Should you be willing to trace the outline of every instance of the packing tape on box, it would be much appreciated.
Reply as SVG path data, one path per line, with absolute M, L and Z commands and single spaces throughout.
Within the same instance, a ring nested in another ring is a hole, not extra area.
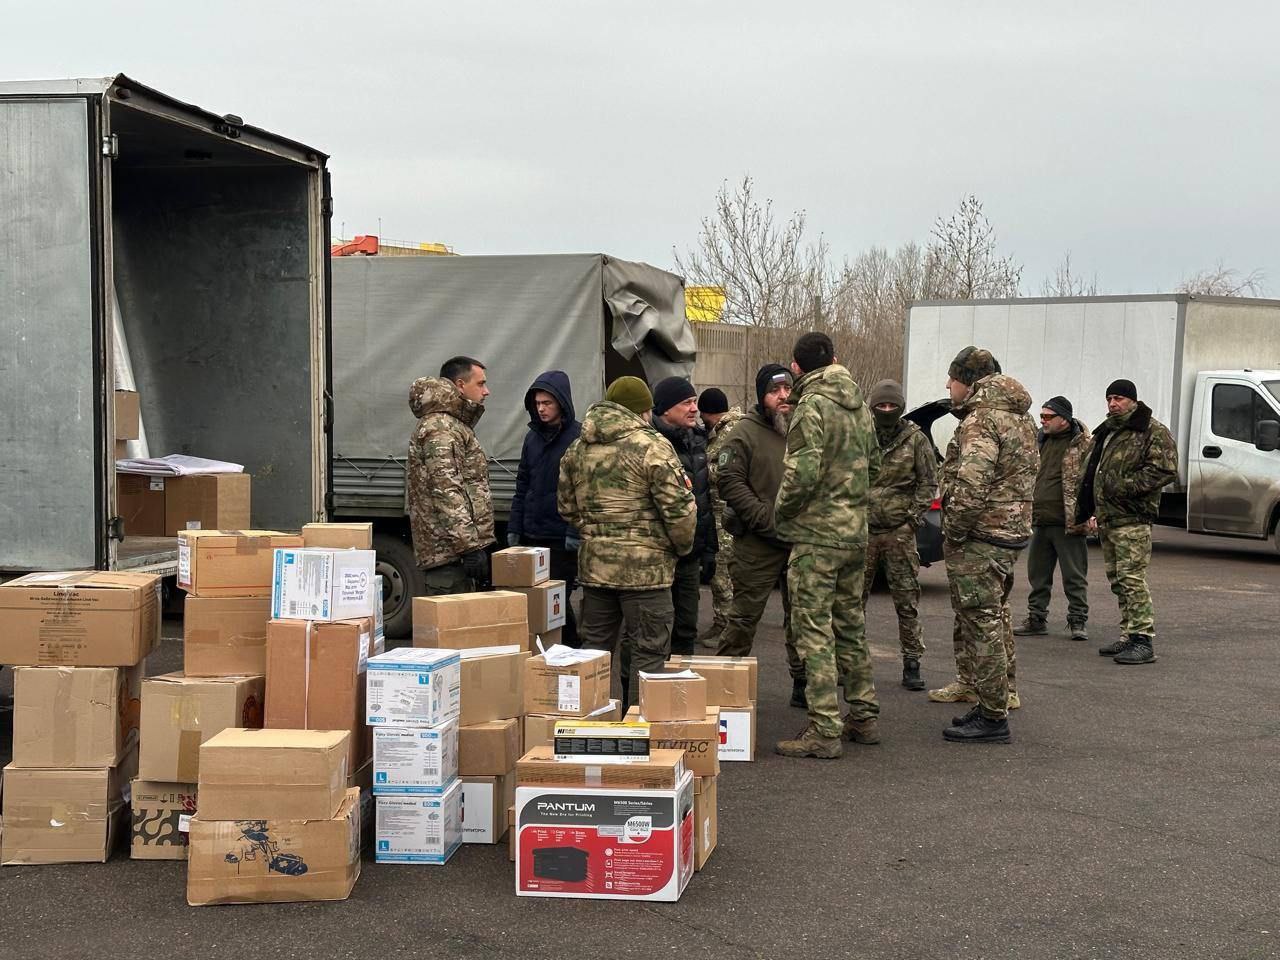
M 306 621 L 306 626 L 304 632 L 304 689 L 303 704 L 304 716 L 303 729 L 310 729 L 309 722 L 310 680 L 311 669 L 312 637 L 315 625 L 313 621 Z
M 177 751 L 177 782 L 198 782 L 198 777 L 200 750 L 203 738 L 200 730 L 183 729 L 179 733 Z
M 7 801 L 5 807 L 5 828 L 10 831 L 25 829 L 37 830 L 62 829 L 95 820 L 104 820 L 108 815 L 107 805 L 100 801 L 92 801 L 82 806 L 55 800 L 45 800 L 38 802 Z
M 265 629 L 263 634 L 254 636 L 239 634 L 235 634 L 223 637 L 222 632 L 214 628 L 196 628 L 186 632 L 186 641 L 195 644 L 203 643 L 210 644 L 216 643 L 220 646 L 235 648 L 255 646 L 260 646 L 264 645 Z
M 74 713 L 71 708 L 74 673 L 71 667 L 58 667 L 57 680 L 54 698 L 53 733 L 53 764 L 70 763 L 73 757 L 78 733 Z

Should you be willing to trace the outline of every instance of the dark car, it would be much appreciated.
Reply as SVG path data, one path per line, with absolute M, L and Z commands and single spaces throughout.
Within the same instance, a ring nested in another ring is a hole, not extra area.
M 922 564 L 928 566 L 943 559 L 943 537 L 941 527 L 941 504 L 939 499 L 935 498 L 925 516 L 925 522 L 916 532 L 918 550 Z M 943 398 L 922 405 L 904 414 L 904 418 L 916 424 L 926 435 L 939 464 L 943 459 L 933 439 L 932 428 L 936 421 L 951 412 L 950 399 Z

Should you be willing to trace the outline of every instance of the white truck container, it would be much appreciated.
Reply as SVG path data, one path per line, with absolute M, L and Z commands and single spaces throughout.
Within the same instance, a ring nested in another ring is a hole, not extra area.
M 1034 416 L 1045 401 L 1059 393 L 1072 401 L 1076 416 L 1091 429 L 1106 417 L 1105 389 L 1117 377 L 1134 381 L 1140 398 L 1171 431 L 1178 446 L 1179 477 L 1162 495 L 1160 522 L 1200 533 L 1276 541 L 1280 500 L 1280 301 L 1183 295 L 1134 296 L 923 302 L 910 305 L 907 322 L 904 388 L 908 409 L 944 396 L 948 365 L 959 350 L 970 343 L 991 350 L 1004 370 L 1030 390 Z M 956 421 L 945 416 L 934 423 L 935 441 L 943 449 Z

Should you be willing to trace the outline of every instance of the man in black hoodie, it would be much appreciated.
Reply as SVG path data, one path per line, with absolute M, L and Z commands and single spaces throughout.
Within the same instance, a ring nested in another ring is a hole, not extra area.
M 570 597 L 576 587 L 578 535 L 557 511 L 557 489 L 561 457 L 581 432 L 581 424 L 575 417 L 569 378 L 562 370 L 544 372 L 532 384 L 525 396 L 525 406 L 530 415 L 529 431 L 524 440 L 508 525 L 508 545 L 545 547 L 550 549 L 550 577 L 566 582 L 566 621 L 563 630 L 563 643 L 578 647 L 577 625 Z

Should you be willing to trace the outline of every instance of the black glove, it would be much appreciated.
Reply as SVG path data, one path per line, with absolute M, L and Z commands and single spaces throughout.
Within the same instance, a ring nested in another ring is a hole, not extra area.
M 460 559 L 464 572 L 478 585 L 487 583 L 490 577 L 490 565 L 487 553 L 481 549 L 476 549 L 464 554 Z

